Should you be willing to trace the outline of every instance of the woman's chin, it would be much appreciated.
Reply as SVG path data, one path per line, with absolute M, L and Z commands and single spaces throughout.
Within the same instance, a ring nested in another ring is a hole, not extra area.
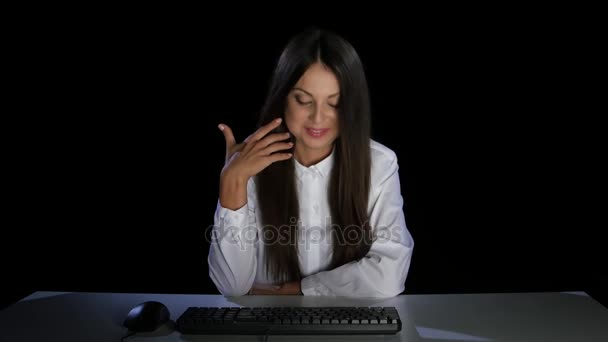
M 322 149 L 331 146 L 331 142 L 327 139 L 323 138 L 324 139 L 312 138 L 306 137 L 303 142 L 304 147 L 308 149 Z

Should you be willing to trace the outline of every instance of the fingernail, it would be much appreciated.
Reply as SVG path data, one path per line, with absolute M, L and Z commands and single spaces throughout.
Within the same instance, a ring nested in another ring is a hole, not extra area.
M 282 120 L 283 119 L 279 118 L 275 120 L 275 122 L 280 123 Z
M 220 124 L 219 126 L 218 124 L 218 128 L 223 131 L 224 130 L 224 126 Z
M 290 135 L 289 131 L 288 133 L 287 131 L 286 136 L 289 137 Z

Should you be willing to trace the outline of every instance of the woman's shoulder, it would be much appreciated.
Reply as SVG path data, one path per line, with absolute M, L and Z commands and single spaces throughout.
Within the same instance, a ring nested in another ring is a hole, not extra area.
M 392 149 L 374 140 L 370 139 L 371 165 L 371 186 L 374 188 L 382 184 L 398 171 L 397 155 Z
M 393 150 L 377 141 L 370 139 L 370 144 L 371 162 L 374 167 L 386 168 L 397 163 L 397 155 Z

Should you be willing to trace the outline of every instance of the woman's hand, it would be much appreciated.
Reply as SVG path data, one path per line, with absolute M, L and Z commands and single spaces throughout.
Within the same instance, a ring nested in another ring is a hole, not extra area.
M 260 128 L 246 139 L 243 143 L 237 144 L 231 129 L 227 125 L 221 124 L 219 126 L 223 133 L 226 141 L 226 151 L 225 164 L 221 172 L 220 181 L 220 204 L 226 209 L 236 210 L 244 206 L 247 202 L 247 183 L 250 177 L 254 176 L 274 162 L 291 158 L 291 153 L 272 153 L 292 148 L 292 143 L 281 142 L 289 137 L 289 133 L 277 133 L 268 135 L 271 131 L 280 125 L 281 119 L 275 119 L 270 123 Z
M 254 285 L 247 294 L 254 295 L 304 295 L 301 291 L 300 281 L 294 281 L 285 283 L 279 286 L 269 285 Z
M 246 183 L 249 178 L 256 175 L 271 164 L 275 162 L 288 159 L 292 157 L 292 153 L 274 153 L 274 152 L 291 149 L 293 145 L 291 142 L 280 142 L 289 138 L 289 133 L 276 133 L 268 135 L 271 131 L 280 125 L 281 119 L 279 118 L 260 128 L 241 143 L 237 144 L 231 129 L 226 124 L 220 124 L 219 127 L 223 132 L 226 142 L 226 159 L 224 168 L 222 170 L 222 176 L 227 175 L 234 177 Z

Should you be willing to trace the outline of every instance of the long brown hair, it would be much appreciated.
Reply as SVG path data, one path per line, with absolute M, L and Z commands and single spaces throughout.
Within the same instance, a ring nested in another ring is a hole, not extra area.
M 339 81 L 341 95 L 338 104 L 339 137 L 335 140 L 334 153 L 334 164 L 330 175 L 328 199 L 332 221 L 333 254 L 330 269 L 361 258 L 367 254 L 371 245 L 371 229 L 368 223 L 368 200 L 370 185 L 370 103 L 367 83 L 362 62 L 351 44 L 336 34 L 318 29 L 309 29 L 292 38 L 283 50 L 271 79 L 268 95 L 260 115 L 258 127 L 268 123 L 273 119 L 284 116 L 287 95 L 308 67 L 317 62 L 321 62 L 333 72 Z M 297 249 L 297 239 L 299 211 L 294 160 L 290 159 L 272 164 L 256 176 L 258 203 L 263 225 L 262 237 L 265 243 L 266 269 L 277 283 L 301 279 Z M 273 133 L 286 132 L 287 128 L 284 121 Z

